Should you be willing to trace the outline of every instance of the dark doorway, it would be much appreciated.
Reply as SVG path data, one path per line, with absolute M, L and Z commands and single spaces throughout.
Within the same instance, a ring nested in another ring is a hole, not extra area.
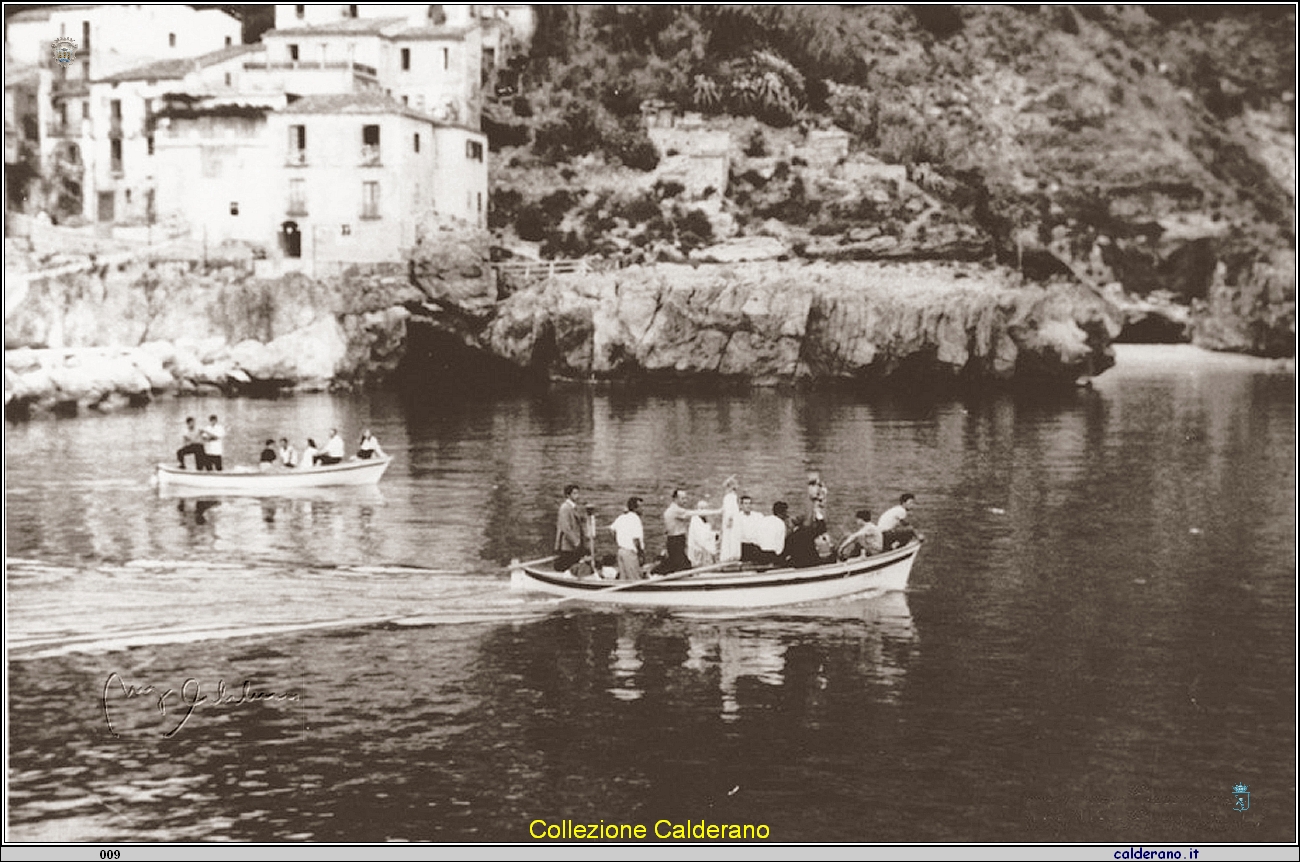
M 102 191 L 98 193 L 98 201 L 97 220 L 102 223 L 110 223 L 114 221 L 115 205 L 115 192 L 111 191 Z
M 281 248 L 287 258 L 301 258 L 301 234 L 297 223 L 293 221 L 282 222 L 280 238 Z

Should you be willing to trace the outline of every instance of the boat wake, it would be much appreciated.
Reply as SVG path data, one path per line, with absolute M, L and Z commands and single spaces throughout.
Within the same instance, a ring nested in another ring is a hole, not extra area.
M 548 602 L 537 602 L 509 590 L 509 581 L 502 573 L 396 566 L 289 566 L 282 563 L 140 559 L 119 563 L 71 565 L 12 558 L 6 560 L 9 605 L 6 638 L 9 659 L 18 661 L 50 658 L 75 654 L 105 654 L 142 647 L 277 636 L 322 630 L 512 623 L 541 618 L 553 610 Z

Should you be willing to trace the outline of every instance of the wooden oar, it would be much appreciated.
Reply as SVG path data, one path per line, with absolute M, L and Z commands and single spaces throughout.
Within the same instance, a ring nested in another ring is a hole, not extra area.
M 513 559 L 506 570 L 510 571 L 519 568 L 536 566 L 554 559 L 557 555 L 552 554 L 548 556 L 529 561 L 521 562 Z

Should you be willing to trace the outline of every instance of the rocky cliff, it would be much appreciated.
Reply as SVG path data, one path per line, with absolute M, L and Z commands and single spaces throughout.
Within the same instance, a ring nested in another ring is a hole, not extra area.
M 135 263 L 100 267 L 27 282 L 5 306 L 5 415 L 104 409 L 146 401 L 160 393 L 267 394 L 345 386 L 381 378 L 397 366 L 405 343 L 406 303 L 421 298 L 402 265 L 385 272 L 353 272 L 317 281 L 297 275 L 258 279 L 250 267 L 233 265 L 204 270 L 190 263 L 154 264 Z
M 1016 285 L 1007 271 L 970 265 L 903 265 L 770 262 L 761 264 L 635 267 L 603 273 L 563 276 L 522 289 L 488 309 L 468 310 L 448 299 L 413 320 L 413 327 L 427 327 L 464 347 L 469 365 L 475 355 L 503 360 L 513 369 L 555 379 L 604 380 L 706 379 L 764 384 L 839 380 L 875 386 L 908 381 L 1038 381 L 1070 384 L 1080 377 L 1100 373 L 1114 363 L 1109 344 L 1119 330 L 1120 314 L 1111 303 L 1089 290 L 1065 284 L 1052 286 Z

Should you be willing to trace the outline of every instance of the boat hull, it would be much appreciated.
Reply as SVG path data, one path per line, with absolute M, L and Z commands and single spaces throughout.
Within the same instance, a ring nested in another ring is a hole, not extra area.
M 182 470 L 162 464 L 157 465 L 155 476 L 159 489 L 166 491 L 191 491 L 255 495 L 264 494 L 271 495 L 282 492 L 314 488 L 373 485 L 378 482 L 391 462 L 391 458 L 350 461 L 335 465 L 298 469 L 259 472 L 253 471 L 208 471 Z
M 867 593 L 881 593 L 905 590 L 920 543 L 878 555 L 802 569 L 786 568 L 757 571 L 748 567 L 726 572 L 711 568 L 698 574 L 678 573 L 668 577 L 629 582 L 612 582 L 595 578 L 574 578 L 562 572 L 547 571 L 544 565 L 519 565 L 512 569 L 511 587 L 591 603 L 653 608 L 762 608 L 824 601 Z

